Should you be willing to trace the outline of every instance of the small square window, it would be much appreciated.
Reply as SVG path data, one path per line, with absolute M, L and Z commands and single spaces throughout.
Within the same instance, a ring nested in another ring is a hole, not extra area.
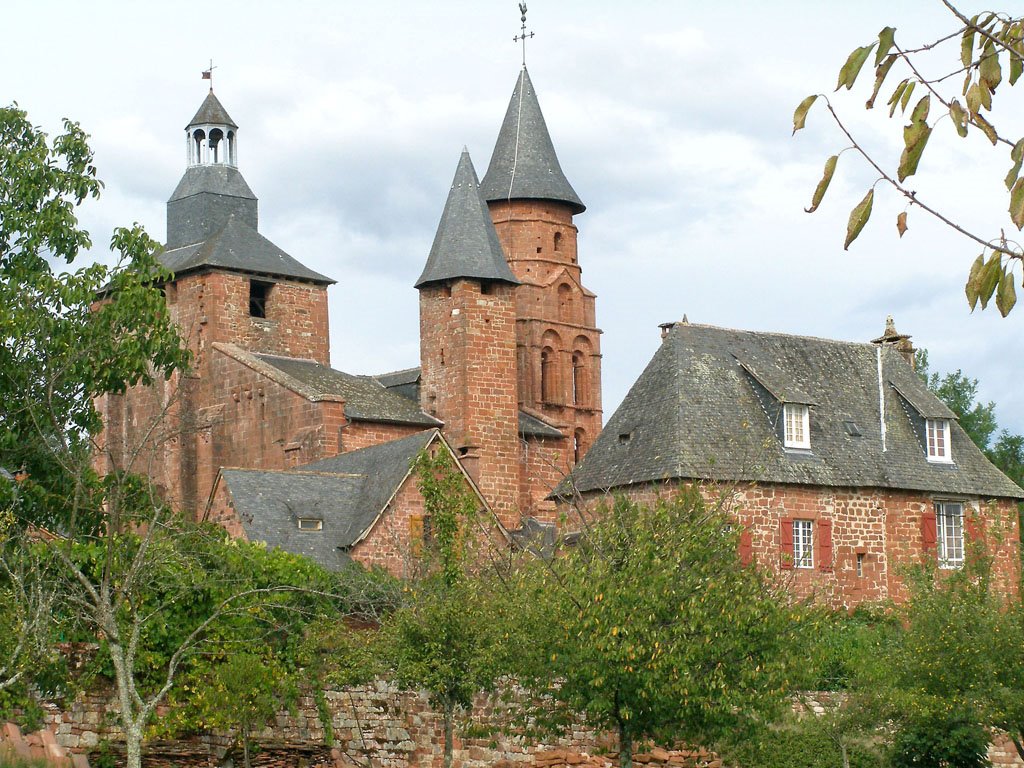
M 798 519 L 793 521 L 793 558 L 795 567 L 808 569 L 813 568 L 813 520 Z
M 318 531 L 322 530 L 322 520 L 313 518 L 298 518 L 297 523 L 298 529 L 304 531 Z
M 785 434 L 784 439 L 784 447 L 791 448 L 810 449 L 809 433 L 809 410 L 807 405 L 791 404 L 786 403 L 784 407 Z
M 250 280 L 249 314 L 253 317 L 260 318 L 267 318 L 267 306 L 273 283 L 266 282 L 255 280 Z
M 964 562 L 964 547 L 963 504 L 958 502 L 935 502 L 936 528 L 939 566 L 943 568 L 952 569 L 961 567 Z
M 927 439 L 927 457 L 929 461 L 952 463 L 950 440 L 950 429 L 949 420 L 943 419 L 927 419 L 926 423 Z

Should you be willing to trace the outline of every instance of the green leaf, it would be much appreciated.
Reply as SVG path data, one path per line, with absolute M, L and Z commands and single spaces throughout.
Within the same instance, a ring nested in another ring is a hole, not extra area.
M 890 105 L 890 119 L 894 114 L 895 110 L 904 92 L 909 85 L 909 80 L 903 79 L 894 90 L 887 103 Z
M 982 270 L 979 283 L 979 299 L 983 310 L 987 308 L 987 304 L 998 286 L 1003 273 L 1000 254 L 994 253 L 989 259 Z
M 872 94 L 865 105 L 867 109 L 873 108 L 874 102 L 887 75 L 897 58 L 896 54 L 891 54 L 885 58 L 884 62 L 876 69 L 876 78 Z
M 965 286 L 965 291 L 972 313 L 977 305 L 979 296 L 981 281 L 985 265 L 984 252 L 976 258 L 973 263 L 970 271 L 968 280 Z
M 878 48 L 875 59 L 875 65 L 877 68 L 888 54 L 894 43 L 895 28 L 887 26 L 880 31 L 879 36 Z
M 907 212 L 903 211 L 897 215 L 897 228 L 900 239 L 908 229 L 907 222 Z
M 973 60 L 973 52 L 975 33 L 974 24 L 977 19 L 977 15 L 971 20 L 971 24 L 965 30 L 961 42 L 961 60 L 964 67 L 970 67 Z
M 950 104 L 949 114 L 953 122 L 958 135 L 962 137 L 966 137 L 968 132 L 968 115 L 958 100 L 954 98 Z
M 872 209 L 874 188 L 871 188 L 863 199 L 851 212 L 848 223 L 846 239 L 844 245 L 844 250 L 848 250 L 849 246 L 858 236 L 869 219 Z
M 981 81 L 987 88 L 990 92 L 994 92 L 996 88 L 1000 83 L 1002 79 L 1001 68 L 998 55 L 993 43 L 990 39 L 985 45 L 979 67 L 979 76 Z
M 804 128 L 807 115 L 810 108 L 819 96 L 816 94 L 807 97 L 799 104 L 794 113 L 793 122 L 793 135 L 798 130 Z
M 1024 159 L 1024 137 L 1014 145 L 1011 151 L 1011 159 L 1014 163 L 1005 178 L 1005 182 L 1007 189 L 1012 189 L 1018 178 Z
M 1011 219 L 1016 227 L 1020 230 L 1024 227 L 1024 179 L 1018 179 L 1011 190 L 1010 199 L 1009 211 Z
M 993 145 L 996 145 L 998 141 L 998 135 L 993 125 L 978 113 L 972 116 L 975 123 L 982 130 Z
M 921 122 L 927 119 L 930 108 L 930 95 L 925 95 L 915 106 L 911 116 L 912 122 Z
M 875 47 L 875 43 L 871 43 L 870 45 L 857 48 L 852 51 L 846 62 L 840 70 L 838 82 L 836 88 L 838 90 L 845 85 L 848 90 L 853 86 L 871 50 Z
M 908 103 L 915 87 L 916 83 L 912 81 L 904 91 L 900 101 L 901 111 L 905 112 Z
M 932 130 L 925 122 L 914 122 L 904 128 L 905 149 L 902 153 L 898 169 L 898 178 L 901 183 L 908 177 L 916 173 L 919 162 Z
M 1016 294 L 1014 282 L 1014 276 L 1012 270 L 1007 269 L 1000 278 L 996 296 L 996 306 L 1002 316 L 1006 317 L 1013 308 L 1016 302 Z
M 1011 50 L 1010 55 L 1010 65 L 1009 84 L 1013 86 L 1022 73 L 1022 69 L 1023 69 L 1021 56 L 1015 52 Z
M 833 155 L 827 159 L 824 168 L 824 173 L 816 188 L 812 197 L 812 202 L 810 207 L 805 209 L 806 212 L 812 213 L 818 208 L 831 181 L 837 164 L 838 155 Z

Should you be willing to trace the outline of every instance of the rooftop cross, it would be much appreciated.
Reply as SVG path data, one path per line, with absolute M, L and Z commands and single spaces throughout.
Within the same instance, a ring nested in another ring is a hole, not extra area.
M 522 42 L 523 54 L 523 66 L 525 69 L 526 63 L 526 38 L 533 38 L 535 33 L 531 31 L 527 34 L 526 27 L 526 22 L 527 6 L 525 2 L 520 2 L 519 7 L 521 14 L 521 33 L 513 38 L 513 42 Z
M 210 81 L 210 91 L 213 92 L 213 69 L 215 69 L 211 57 L 209 68 L 202 72 L 202 79 Z

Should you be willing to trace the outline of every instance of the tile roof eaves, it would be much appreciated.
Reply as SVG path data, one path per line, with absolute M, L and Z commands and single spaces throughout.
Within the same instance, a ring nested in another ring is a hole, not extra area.
M 261 360 L 255 355 L 233 344 L 224 342 L 213 342 L 212 347 L 258 373 L 312 402 L 331 402 L 346 403 L 345 399 L 337 395 L 318 392 L 273 366 Z

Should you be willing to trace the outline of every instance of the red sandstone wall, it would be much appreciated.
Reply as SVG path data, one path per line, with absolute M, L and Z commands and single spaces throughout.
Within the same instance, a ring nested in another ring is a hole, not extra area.
M 415 477 L 410 477 L 402 486 L 378 523 L 366 538 L 350 551 L 351 558 L 367 567 L 379 566 L 400 577 L 412 576 L 416 546 L 422 540 L 425 509 L 423 498 L 419 490 Z
M 532 516 L 541 522 L 557 524 L 559 512 L 555 503 L 546 499 L 571 468 L 571 445 L 569 440 L 531 438 L 520 443 L 521 449 L 520 472 L 521 497 L 524 501 L 523 514 Z
M 482 293 L 479 281 L 459 279 L 448 288 L 436 284 L 422 288 L 420 294 L 421 363 L 422 369 L 421 408 L 445 421 L 444 432 L 489 503 L 507 527 L 518 525 L 519 460 L 515 338 L 514 286 L 501 283 L 489 284 L 487 293 Z
M 933 509 L 933 494 L 877 489 L 832 489 L 784 484 L 733 488 L 706 486 L 705 496 L 715 499 L 721 492 L 734 494 L 732 503 L 738 521 L 749 531 L 751 554 L 755 561 L 785 576 L 797 597 L 814 597 L 831 606 L 852 607 L 862 602 L 904 598 L 905 590 L 901 576 L 902 569 L 936 557 L 934 550 L 927 551 L 922 535 L 921 514 Z M 965 530 L 975 528 L 993 559 L 996 588 L 1009 594 L 1016 593 L 1020 582 L 1019 535 L 1016 505 L 1008 500 L 979 503 L 976 517 L 971 503 L 965 501 L 965 516 L 979 521 L 965 526 Z M 789 558 L 783 554 L 781 520 L 808 519 L 814 521 L 814 568 L 788 568 Z M 831 522 L 832 564 L 825 569 L 818 534 L 821 522 Z M 647 502 L 670 491 L 669 486 L 645 486 L 632 489 L 629 496 Z M 857 554 L 863 555 L 861 576 L 856 575 Z
M 372 446 L 409 436 L 425 431 L 428 427 L 417 425 L 388 424 L 384 423 L 358 421 L 352 420 L 340 431 L 340 446 L 334 453 L 328 452 L 328 456 Z

